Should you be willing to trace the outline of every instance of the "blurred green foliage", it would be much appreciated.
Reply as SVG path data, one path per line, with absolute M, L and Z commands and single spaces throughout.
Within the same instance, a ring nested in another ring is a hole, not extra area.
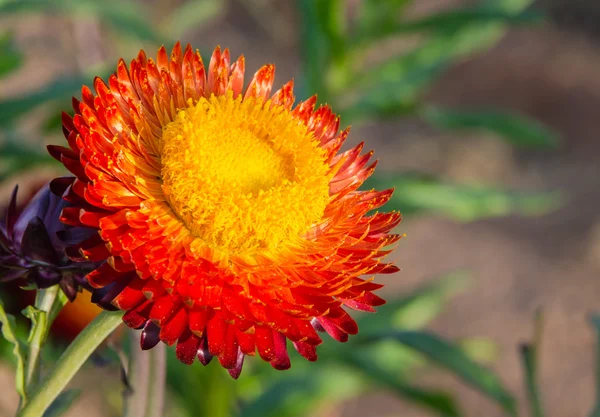
M 559 137 L 537 121 L 499 109 L 448 109 L 425 102 L 425 94 L 444 71 L 462 59 L 492 47 L 510 26 L 535 23 L 542 17 L 529 7 L 532 0 L 489 0 L 467 7 L 447 10 L 416 19 L 408 17 L 407 10 L 417 0 L 362 0 L 354 17 L 348 20 L 345 2 L 339 0 L 297 0 L 300 23 L 299 45 L 303 59 L 303 81 L 298 95 L 303 98 L 315 93 L 343 116 L 345 124 L 404 117 L 418 118 L 437 128 L 447 130 L 482 129 L 515 146 L 541 149 L 556 146 Z M 430 371 L 432 364 L 447 370 L 498 404 L 507 415 L 516 416 L 515 401 L 492 372 L 479 362 L 494 350 L 486 340 L 451 342 L 422 329 L 440 313 L 448 299 L 466 286 L 465 275 L 457 272 L 387 304 L 374 315 L 359 315 L 360 334 L 344 345 L 327 341 L 319 348 L 319 363 L 310 364 L 296 354 L 291 372 L 276 372 L 261 361 L 248 359 L 240 381 L 234 382 L 215 362 L 206 367 L 181 365 L 171 353 L 168 378 L 174 415 L 194 417 L 291 417 L 315 414 L 316 409 L 338 406 L 339 402 L 382 388 L 439 416 L 463 416 L 459 403 L 451 394 L 415 384 L 415 376 Z M 0 0 L 0 19 L 20 14 L 55 14 L 72 19 L 97 18 L 116 43 L 170 43 L 192 28 L 197 28 L 224 12 L 225 3 L 218 0 L 188 0 L 165 12 L 152 10 L 139 1 L 53 0 Z M 465 221 L 513 214 L 538 215 L 555 208 L 560 200 L 555 193 L 516 193 L 495 187 L 454 184 L 438 178 L 412 173 L 373 176 L 365 187 L 397 188 L 389 208 L 399 208 L 406 216 L 433 213 Z M 81 68 L 81 73 L 62 76 L 36 90 L 15 97 L 0 97 L 0 180 L 51 161 L 42 150 L 39 139 L 21 141 L 18 125 L 26 115 L 40 107 L 69 108 L 69 98 L 98 73 L 106 77 L 112 62 L 104 68 Z M 0 33 L 0 77 L 14 75 L 24 59 L 11 33 Z M 535 403 L 535 349 L 528 349 L 524 359 L 531 397 Z M 381 44 L 411 38 L 410 48 L 399 54 L 382 54 Z M 42 124 L 42 128 L 59 130 L 57 110 Z M 5 335 L 13 328 L 9 317 L 2 315 Z M 63 407 L 75 400 L 77 393 L 65 393 Z
M 232 381 L 217 365 L 211 364 L 205 369 L 196 363 L 192 368 L 179 364 L 172 354 L 169 381 L 174 390 L 174 399 L 178 409 L 187 410 L 186 416 L 298 417 L 312 414 L 315 410 L 367 393 L 385 389 L 439 416 L 463 416 L 451 394 L 418 386 L 410 381 L 417 375 L 427 372 L 431 363 L 450 370 L 465 382 L 488 395 L 510 414 L 514 416 L 514 400 L 505 390 L 492 372 L 471 358 L 489 351 L 489 344 L 479 340 L 466 350 L 459 344 L 453 344 L 423 329 L 442 309 L 451 298 L 468 286 L 465 272 L 456 272 L 440 279 L 380 308 L 376 314 L 363 314 L 357 319 L 361 332 L 345 345 L 327 339 L 319 349 L 319 358 L 316 364 L 309 363 L 298 355 L 292 356 L 292 371 L 274 373 L 270 366 L 258 360 L 247 359 L 243 375 L 238 382 Z M 202 381 L 203 395 L 193 395 L 199 388 L 193 381 Z
M 561 198 L 557 192 L 539 193 L 515 192 L 502 190 L 496 187 L 457 184 L 449 183 L 430 175 L 406 172 L 401 174 L 384 174 L 378 173 L 373 176 L 365 183 L 365 187 L 380 188 L 397 188 L 386 208 L 399 210 L 406 216 L 425 213 L 433 213 L 452 218 L 459 221 L 468 222 L 484 218 L 500 217 L 512 214 L 529 215 L 544 215 L 560 206 Z

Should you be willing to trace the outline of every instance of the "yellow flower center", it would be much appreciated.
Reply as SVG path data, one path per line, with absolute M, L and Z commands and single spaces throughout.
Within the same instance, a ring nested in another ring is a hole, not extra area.
M 325 160 L 325 154 L 303 123 L 293 118 L 289 111 L 281 107 L 251 99 L 234 98 L 230 95 L 213 96 L 179 111 L 175 119 L 163 128 L 161 152 L 163 192 L 172 209 L 192 233 L 211 247 L 233 255 L 245 255 L 276 248 L 283 243 L 301 235 L 321 219 L 329 198 L 329 167 Z

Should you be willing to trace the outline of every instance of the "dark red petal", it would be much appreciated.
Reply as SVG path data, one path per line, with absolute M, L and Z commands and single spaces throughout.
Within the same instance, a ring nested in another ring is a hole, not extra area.
M 208 365 L 211 361 L 213 357 L 209 351 L 208 347 L 208 343 L 206 335 L 201 339 L 197 354 L 199 360 L 204 366 Z
M 192 309 L 189 313 L 189 327 L 192 333 L 199 337 L 203 336 L 206 326 L 211 314 L 207 309 Z
M 97 268 L 89 273 L 86 278 L 90 285 L 95 288 L 101 288 L 113 282 L 126 273 L 120 273 L 116 271 L 107 263 L 104 263 Z
M 57 177 L 52 180 L 49 185 L 51 192 L 57 196 L 62 196 L 71 184 L 73 184 L 76 179 L 75 177 Z
M 356 300 L 347 300 L 343 301 L 344 305 L 356 310 L 368 312 L 376 312 L 375 308 L 364 303 L 362 303 Z
M 236 340 L 236 332 L 234 327 L 230 325 L 227 325 L 226 336 L 224 348 L 222 353 L 219 357 L 219 361 L 224 368 L 230 369 L 236 366 L 239 350 L 238 344 Z M 210 343 L 210 337 L 209 340 Z
M 117 295 L 125 288 L 134 277 L 135 273 L 131 272 L 122 276 L 116 281 L 100 289 L 94 291 L 92 295 L 92 302 L 100 305 L 104 308 L 108 309 L 112 306 L 112 302 Z
M 254 334 L 245 333 L 241 331 L 237 330 L 236 333 L 236 338 L 239 346 L 242 352 L 246 355 L 251 355 L 251 356 L 255 355 L 255 348 L 256 350 L 254 339 Z
M 317 356 L 316 347 L 307 343 L 303 342 L 294 342 L 293 344 L 295 349 L 296 349 L 299 354 L 308 360 L 312 362 L 316 361 L 318 357 Z
M 333 312 L 328 315 L 327 318 L 330 322 L 334 324 L 338 327 L 344 332 L 349 334 L 353 334 L 353 335 L 358 333 L 358 325 L 350 315 L 346 312 L 340 308 L 339 317 L 333 316 Z
M 147 350 L 151 349 L 157 345 L 160 341 L 160 327 L 148 320 L 145 325 L 141 333 L 140 344 L 140 348 L 143 350 Z
M 259 353 L 260 357 L 264 360 L 269 362 L 275 359 L 275 349 L 273 337 L 273 332 L 271 329 L 264 327 L 256 327 L 255 334 L 255 343 Z
M 228 326 L 222 319 L 220 315 L 215 315 L 208 323 L 206 330 L 207 332 L 208 348 L 210 353 L 215 356 L 219 356 L 223 353 L 225 349 L 227 330 Z
M 146 300 L 145 296 L 141 291 L 143 287 L 145 282 L 141 279 L 136 277 L 129 283 L 127 287 L 123 289 L 120 294 L 116 296 L 112 303 L 113 305 L 121 310 L 129 310 L 135 307 Z
M 79 287 L 72 275 L 66 275 L 62 276 L 59 282 L 59 286 L 60 288 L 66 296 L 69 301 L 71 302 L 75 301 L 76 297 L 78 293 Z
M 133 309 L 124 314 L 123 320 L 126 325 L 131 328 L 138 329 L 145 325 L 149 322 L 148 317 L 149 312 L 152 306 L 152 302 L 148 301 L 144 303 L 139 305 Z
M 280 333 L 274 332 L 273 335 L 275 355 L 275 359 L 270 362 L 273 367 L 278 370 L 286 370 L 290 368 L 291 364 L 286 345 L 287 341 L 286 337 Z
M 386 304 L 386 301 L 382 298 L 370 292 L 366 292 L 363 296 L 356 298 L 356 302 L 357 301 L 364 304 L 372 306 L 380 306 Z
M 343 331 L 328 319 L 324 317 L 321 317 L 317 319 L 321 325 L 326 332 L 334 339 L 340 342 L 344 343 L 348 341 L 348 334 Z
M 179 339 L 176 348 L 176 355 L 179 360 L 183 363 L 191 365 L 194 361 L 196 357 L 200 343 L 200 339 L 194 335 L 187 329 Z
M 176 311 L 181 304 L 178 300 L 173 297 L 169 295 L 155 299 L 154 305 L 150 313 L 150 319 L 156 322 L 160 326 L 167 322 Z
M 164 324 L 160 332 L 160 337 L 162 341 L 169 345 L 173 345 L 182 334 L 187 328 L 188 323 L 187 318 L 187 314 L 184 308 L 179 308 L 175 313 L 169 320 L 168 322 Z
M 242 372 L 243 364 L 245 356 L 242 352 L 243 351 L 239 350 L 235 366 L 228 370 L 229 373 L 233 379 L 237 380 Z

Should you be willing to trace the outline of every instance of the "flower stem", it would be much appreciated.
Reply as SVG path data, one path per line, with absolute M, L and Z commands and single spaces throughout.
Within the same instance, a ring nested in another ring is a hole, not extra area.
M 52 370 L 32 394 L 24 408 L 18 413 L 16 417 L 42 417 L 44 413 L 66 386 L 88 358 L 103 341 L 108 336 L 120 325 L 124 312 L 111 312 L 103 311 L 83 330 L 65 351 Z
M 49 329 L 54 319 L 51 313 L 53 310 L 60 309 L 64 303 L 58 295 L 60 291 L 58 284 L 54 286 L 46 289 L 42 289 L 37 292 L 35 306 L 40 312 L 37 319 L 33 322 L 29 344 L 25 375 L 25 381 L 26 387 L 39 383 L 39 358 L 42 347 L 46 340 Z

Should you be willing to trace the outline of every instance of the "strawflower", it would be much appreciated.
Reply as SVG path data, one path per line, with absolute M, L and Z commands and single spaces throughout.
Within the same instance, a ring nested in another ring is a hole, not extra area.
M 245 62 L 243 56 L 231 64 L 229 51 L 216 48 L 206 69 L 198 52 L 177 43 L 170 56 L 162 46 L 155 61 L 141 51 L 128 67 L 122 59 L 107 83 L 96 77 L 93 91 L 83 86 L 81 101 L 74 99 L 75 117 L 64 115 L 63 124 L 68 147 L 50 146 L 48 151 L 76 177 L 63 196 L 71 205 L 63 209 L 60 219 L 66 224 L 99 232 L 74 246 L 79 254 L 74 260 L 100 263 L 99 267 L 86 276 L 90 285 L 98 289 L 93 300 L 125 311 L 124 322 L 132 328 L 141 329 L 141 347 L 148 350 L 160 342 L 176 346 L 176 356 L 189 365 L 197 358 L 205 365 L 214 357 L 237 379 L 246 355 L 258 355 L 278 370 L 291 367 L 286 345 L 289 339 L 297 351 L 311 362 L 317 359 L 316 346 L 322 342 L 318 330 L 343 343 L 359 329 L 344 307 L 371 312 L 385 301 L 372 292 L 383 286 L 373 282 L 372 274 L 395 273 L 399 268 L 383 260 L 400 236 L 390 232 L 401 220 L 399 212 L 372 212 L 389 200 L 393 191 L 357 190 L 375 169 L 375 163 L 368 164 L 373 152 L 361 154 L 363 145 L 339 153 L 350 129 L 339 131 L 339 119 L 327 105 L 316 108 L 316 96 L 295 105 L 292 80 L 271 95 L 275 69 L 271 64 L 259 69 L 244 89 Z

